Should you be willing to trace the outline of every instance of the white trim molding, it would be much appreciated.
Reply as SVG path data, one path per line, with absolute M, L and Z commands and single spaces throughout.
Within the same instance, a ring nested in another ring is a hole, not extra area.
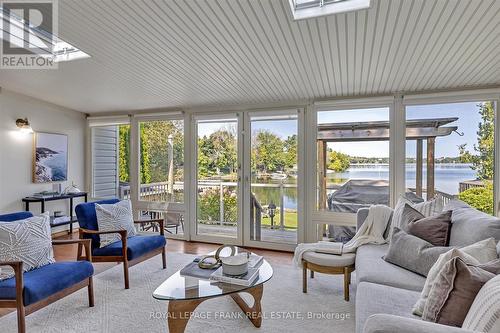
M 87 118 L 87 122 L 89 127 L 111 126 L 114 125 L 123 125 L 130 124 L 131 120 L 129 115 L 121 115 L 119 116 L 95 116 L 97 117 L 89 116 Z
M 403 105 L 439 104 L 457 103 L 464 102 L 477 101 L 496 100 L 500 98 L 500 88 L 491 88 L 489 89 L 468 90 L 460 91 L 440 92 L 436 93 L 418 94 L 412 94 L 404 95 L 403 100 Z

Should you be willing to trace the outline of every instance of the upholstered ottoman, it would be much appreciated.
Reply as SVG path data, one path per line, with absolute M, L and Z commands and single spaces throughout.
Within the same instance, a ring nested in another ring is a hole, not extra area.
M 347 253 L 340 255 L 327 254 L 310 251 L 304 253 L 302 258 L 303 270 L 303 292 L 307 294 L 307 270 L 310 269 L 311 278 L 314 278 L 314 272 L 329 274 L 344 274 L 344 299 L 349 302 L 349 286 L 351 282 L 351 272 L 354 271 L 355 257 L 355 253 Z

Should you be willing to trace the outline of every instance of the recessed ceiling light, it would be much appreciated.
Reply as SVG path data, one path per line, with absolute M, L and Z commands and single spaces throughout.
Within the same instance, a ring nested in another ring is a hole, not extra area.
M 322 16 L 335 14 L 365 9 L 370 7 L 370 0 L 289 0 L 291 6 L 294 19 L 298 20 Z

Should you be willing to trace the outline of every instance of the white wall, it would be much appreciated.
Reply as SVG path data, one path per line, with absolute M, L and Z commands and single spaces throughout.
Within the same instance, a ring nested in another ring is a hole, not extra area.
M 20 199 L 36 192 L 52 189 L 52 184 L 33 184 L 32 179 L 33 134 L 22 134 L 17 128 L 15 122 L 17 118 L 28 118 L 34 131 L 38 131 L 67 134 L 69 146 L 68 181 L 62 183 L 63 189 L 73 181 L 81 190 L 85 185 L 85 143 L 86 127 L 85 114 L 52 104 L 20 94 L 2 89 L 0 93 L 0 214 L 17 211 L 25 209 Z M 57 210 L 67 210 L 68 205 L 64 203 L 51 202 L 46 204 L 46 210 L 52 211 Z M 31 211 L 36 214 L 40 212 L 40 204 L 32 204 Z

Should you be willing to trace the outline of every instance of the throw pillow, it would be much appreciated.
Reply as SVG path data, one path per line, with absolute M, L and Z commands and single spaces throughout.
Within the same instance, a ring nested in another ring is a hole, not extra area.
M 461 327 L 470 308 L 479 291 L 487 281 L 488 281 L 496 275 L 478 266 L 466 265 L 468 264 L 456 256 L 445 264 L 436 279 L 430 293 L 423 312 L 422 319 L 445 325 Z M 498 265 L 500 264 L 497 260 L 495 263 L 485 265 Z M 500 267 L 494 267 L 493 270 L 500 269 Z
M 401 215 L 399 225 L 396 227 L 407 232 L 408 232 L 408 227 L 410 223 L 421 219 L 425 218 L 425 216 L 417 210 L 410 205 L 409 204 L 405 204 Z
M 481 289 L 474 300 L 466 316 L 462 326 L 463 329 L 472 331 L 489 333 L 500 332 L 500 275 L 487 282 Z
M 439 256 L 438 260 L 436 262 L 432 267 L 428 274 L 420 297 L 413 309 L 413 314 L 421 317 L 431 289 L 436 278 L 443 266 L 450 260 L 455 257 L 459 257 L 468 264 L 475 265 L 483 264 L 496 259 L 498 257 L 495 248 L 494 239 L 488 239 L 476 243 L 459 249 L 453 249 Z
M 403 196 L 400 197 L 394 209 L 394 211 L 390 226 L 389 227 L 389 234 L 387 239 L 391 241 L 394 227 L 402 229 L 401 218 L 406 204 L 410 205 L 413 208 L 419 212 L 425 217 L 427 217 L 438 213 L 442 211 L 442 206 L 440 202 L 435 199 L 430 200 L 415 204 Z
M 413 221 L 408 223 L 408 233 L 418 237 L 427 241 L 435 246 L 449 246 L 449 239 L 452 223 L 451 225 L 451 221 L 452 211 L 447 211 L 439 214 Z
M 10 222 L 0 222 L 0 261 L 23 261 L 23 271 L 29 271 L 55 262 L 53 254 L 50 220 L 48 213 L 18 221 Z M 14 270 L 9 266 L 3 266 L 0 275 L 0 280 L 8 279 L 14 276 Z
M 447 209 L 444 210 L 453 210 L 453 227 L 450 236 L 450 244 L 460 246 L 464 246 L 491 237 L 495 238 L 498 241 L 500 241 L 500 219 L 494 216 L 485 213 L 473 208 L 465 203 L 457 200 L 452 200 L 446 205 Z
M 391 263 L 421 275 L 426 276 L 431 268 L 438 259 L 440 255 L 450 250 L 450 247 L 437 247 L 426 241 L 415 236 L 407 234 L 405 231 L 395 228 L 393 236 L 391 240 L 387 254 L 384 256 L 384 260 Z
M 127 230 L 127 237 L 135 236 L 137 234 L 134 227 L 134 223 L 131 203 L 130 200 L 125 200 L 112 204 L 95 204 L 99 232 L 100 231 Z M 100 248 L 104 247 L 114 242 L 122 240 L 121 239 L 120 235 L 116 233 L 104 234 L 100 235 Z
M 483 240 L 467 246 L 462 248 L 461 249 L 465 252 L 476 258 L 481 263 L 485 263 L 498 258 L 498 253 L 496 250 L 496 240 L 493 238 L 488 238 Z

